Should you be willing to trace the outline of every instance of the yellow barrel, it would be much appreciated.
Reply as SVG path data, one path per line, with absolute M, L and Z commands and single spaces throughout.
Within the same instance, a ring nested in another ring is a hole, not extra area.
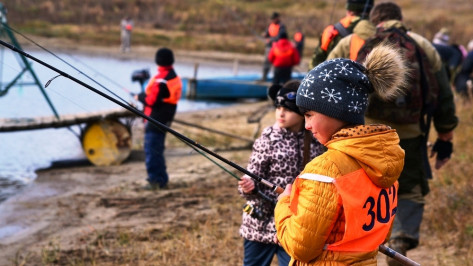
M 82 135 L 82 144 L 85 154 L 89 161 L 95 165 L 100 166 L 117 165 L 123 162 L 130 155 L 132 142 L 130 130 L 118 120 L 110 119 L 106 119 L 88 124 Z

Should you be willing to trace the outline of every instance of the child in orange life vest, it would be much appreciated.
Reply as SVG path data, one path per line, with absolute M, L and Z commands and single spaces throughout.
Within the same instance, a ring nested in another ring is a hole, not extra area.
M 395 130 L 385 125 L 364 125 L 364 115 L 368 102 L 368 94 L 375 93 L 384 99 L 388 99 L 400 93 L 398 88 L 404 81 L 405 72 L 404 63 L 394 48 L 386 46 L 378 46 L 370 54 L 363 65 L 348 59 L 333 59 L 320 64 L 309 72 L 302 81 L 298 89 L 296 101 L 298 107 L 303 111 L 305 118 L 305 126 L 319 142 L 325 145 L 328 150 L 308 163 L 292 185 L 288 185 L 283 193 L 279 196 L 275 211 L 275 218 L 278 240 L 291 257 L 291 265 L 375 265 L 379 245 L 385 242 L 396 212 L 397 200 L 397 180 L 403 168 L 404 162 L 404 152 L 399 145 L 399 138 Z
M 304 125 L 304 118 L 295 104 L 296 94 L 300 81 L 294 79 L 282 85 L 272 85 L 267 92 L 277 108 L 275 112 L 276 120 L 275 124 L 264 129 L 260 136 L 255 142 L 247 169 L 252 173 L 274 184 L 283 187 L 293 182 L 294 178 L 303 168 L 305 163 L 303 153 L 306 148 Z M 258 190 L 275 202 L 278 195 L 266 186 L 257 184 L 247 176 L 244 176 L 239 183 L 239 192 L 246 200 L 245 210 L 253 209 L 253 213 L 243 212 L 242 223 L 239 234 L 244 238 L 244 255 L 243 266 L 253 265 L 257 266 L 270 265 L 275 254 L 278 258 L 279 265 L 288 265 L 290 258 L 283 248 L 274 243 L 276 231 L 274 224 L 274 203 L 264 199 L 258 194 Z M 307 161 L 324 152 L 324 147 L 314 139 L 311 139 Z

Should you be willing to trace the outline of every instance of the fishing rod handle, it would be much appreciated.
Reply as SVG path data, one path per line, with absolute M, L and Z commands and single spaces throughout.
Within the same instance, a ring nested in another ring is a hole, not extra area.
M 273 188 L 273 192 L 275 192 L 279 194 L 283 193 L 284 189 L 280 187 L 275 185 L 264 179 L 260 179 L 259 182 L 271 188 L 272 190 Z
M 384 245 L 379 245 L 379 251 L 384 254 L 394 259 L 400 263 L 407 266 L 420 266 L 420 264 L 399 253 L 392 249 Z

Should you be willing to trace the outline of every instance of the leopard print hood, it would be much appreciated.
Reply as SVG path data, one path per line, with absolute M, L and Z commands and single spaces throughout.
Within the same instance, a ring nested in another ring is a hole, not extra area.
M 272 126 L 268 127 L 263 130 L 261 136 L 255 140 L 247 169 L 252 173 L 276 185 L 284 188 L 288 184 L 292 184 L 296 176 L 303 170 L 304 166 L 302 166 L 304 145 L 304 132 L 291 132 L 284 128 L 280 128 L 276 123 Z M 274 204 L 264 199 L 256 193 L 250 194 L 244 194 L 239 187 L 240 194 L 247 200 L 246 204 L 250 204 L 263 214 L 263 219 L 256 219 L 243 211 L 243 221 L 240 230 L 240 235 L 248 240 L 266 243 L 272 243 L 276 232 L 274 222 Z M 325 151 L 325 147 L 314 139 L 311 144 L 310 152 L 311 159 Z M 277 198 L 278 194 L 272 191 L 267 187 L 261 184 L 256 184 L 256 189 L 262 192 L 275 202 Z

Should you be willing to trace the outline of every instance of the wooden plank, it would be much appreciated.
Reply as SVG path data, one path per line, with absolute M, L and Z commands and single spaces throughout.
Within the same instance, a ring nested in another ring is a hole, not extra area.
M 129 111 L 125 109 L 113 109 L 115 110 L 86 113 L 81 114 L 63 115 L 58 119 L 53 116 L 44 117 L 26 118 L 8 118 L 0 119 L 0 132 L 10 132 L 26 130 L 30 130 L 50 128 L 55 128 L 66 127 L 79 124 L 94 122 L 106 118 L 136 117 L 136 115 Z

